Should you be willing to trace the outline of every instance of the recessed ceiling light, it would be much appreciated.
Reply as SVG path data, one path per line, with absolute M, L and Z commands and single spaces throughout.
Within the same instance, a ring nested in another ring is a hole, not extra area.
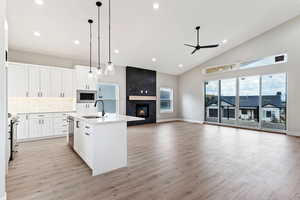
M 74 43 L 74 44 L 79 45 L 80 43 L 80 41 L 79 40 L 75 40 Z
M 39 37 L 42 35 L 38 32 L 36 31 L 33 32 L 34 36 Z
M 155 2 L 154 4 L 153 2 L 153 8 L 154 10 L 158 10 L 160 6 L 159 3 Z
M 179 64 L 178 66 L 179 68 L 183 68 L 183 64 Z
M 152 58 L 152 62 L 156 62 L 158 60 L 156 58 Z
M 119 54 L 119 50 L 117 49 L 114 50 L 115 54 Z
M 44 3 L 44 1 L 42 0 L 34 0 L 37 5 L 43 5 Z
M 225 38 L 222 42 L 222 44 L 226 44 L 228 42 Z

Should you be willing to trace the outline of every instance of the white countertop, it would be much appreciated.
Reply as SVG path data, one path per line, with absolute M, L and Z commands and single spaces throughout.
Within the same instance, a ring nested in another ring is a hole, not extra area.
M 96 124 L 115 123 L 120 122 L 139 121 L 146 120 L 143 118 L 141 118 L 129 116 L 116 114 L 108 113 L 103 117 L 102 118 L 101 112 L 99 113 L 73 113 L 67 114 L 70 116 L 85 122 L 87 123 L 96 125 Z M 87 119 L 82 117 L 84 116 L 101 116 L 101 118 L 93 119 Z

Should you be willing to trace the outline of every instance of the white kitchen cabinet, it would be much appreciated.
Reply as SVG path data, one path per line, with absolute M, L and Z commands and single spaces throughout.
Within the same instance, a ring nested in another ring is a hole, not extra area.
M 23 65 L 15 63 L 12 63 L 8 65 L 8 97 L 24 97 L 28 96 L 28 89 L 29 85 L 28 80 L 28 69 L 27 65 Z
M 94 103 L 77 103 L 76 106 L 76 111 L 79 113 L 96 113 L 97 111 L 97 107 L 94 106 Z
M 41 119 L 41 137 L 46 137 L 53 136 L 54 134 L 53 124 L 52 120 L 54 119 L 51 118 L 45 118 Z
M 68 131 L 68 126 L 66 118 L 62 117 L 56 117 L 58 118 L 53 118 L 53 125 L 54 135 L 66 135 Z
M 74 71 L 72 70 L 64 70 L 66 69 L 62 70 L 62 91 L 63 97 L 65 97 L 70 98 L 75 97 L 74 80 Z
M 39 79 L 40 83 L 40 97 L 50 97 L 51 85 L 52 82 L 50 76 L 51 78 L 51 74 L 49 69 L 47 68 L 40 67 L 40 77 L 39 75 L 40 81 Z
M 30 119 L 29 122 L 29 138 L 35 138 L 42 137 L 41 134 L 41 119 Z
M 26 114 L 22 114 L 18 115 L 19 117 L 17 129 L 17 140 L 21 140 L 29 138 L 29 126 L 28 115 Z
M 51 71 L 51 80 L 52 84 L 51 93 L 51 97 L 65 97 L 70 98 L 75 97 L 74 91 L 74 72 L 73 70 L 57 68 L 53 68 Z
M 97 77 L 96 72 L 96 68 L 93 67 L 92 69 L 93 75 L 92 77 L 89 77 L 89 67 L 81 66 L 77 66 L 75 67 L 76 71 L 76 88 L 80 90 L 96 90 Z
M 27 96 L 32 97 L 40 97 L 40 71 L 39 67 L 35 66 L 30 66 L 28 67 L 28 71 L 29 77 L 28 75 L 29 95 Z
M 84 124 L 84 125 L 81 130 L 83 130 L 81 133 L 81 141 L 82 139 L 81 146 L 81 151 L 82 157 L 83 159 L 90 168 L 93 169 L 93 154 L 94 156 L 93 148 L 92 135 L 93 133 L 92 126 L 88 125 L 89 124 Z
M 51 70 L 51 84 L 52 82 L 51 92 L 50 96 L 53 97 L 62 97 L 62 74 L 60 69 L 55 68 Z
M 19 118 L 19 122 L 17 139 L 20 140 L 29 140 L 39 138 L 47 138 L 53 136 L 65 136 L 68 132 L 67 114 L 65 113 L 38 113 L 34 114 L 18 114 Z
M 70 98 L 75 97 L 75 89 L 74 85 L 75 79 L 75 74 L 74 70 L 54 67 L 50 67 L 17 63 L 8 63 L 8 96 L 11 97 L 66 97 Z

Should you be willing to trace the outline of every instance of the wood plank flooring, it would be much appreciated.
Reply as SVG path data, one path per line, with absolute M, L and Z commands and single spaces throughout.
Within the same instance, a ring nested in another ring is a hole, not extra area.
M 33 142 L 20 144 L 18 155 L 9 170 L 7 181 L 7 188 L 8 200 L 203 200 L 300 200 L 300 139 L 283 135 L 221 127 L 179 122 L 129 127 L 128 136 L 129 166 L 101 176 L 92 177 L 89 169 L 78 156 L 69 149 L 64 138 Z

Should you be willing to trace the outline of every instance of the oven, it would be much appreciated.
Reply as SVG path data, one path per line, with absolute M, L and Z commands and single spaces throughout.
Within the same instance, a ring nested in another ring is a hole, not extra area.
M 97 91 L 95 90 L 77 90 L 77 103 L 94 103 L 96 99 Z

